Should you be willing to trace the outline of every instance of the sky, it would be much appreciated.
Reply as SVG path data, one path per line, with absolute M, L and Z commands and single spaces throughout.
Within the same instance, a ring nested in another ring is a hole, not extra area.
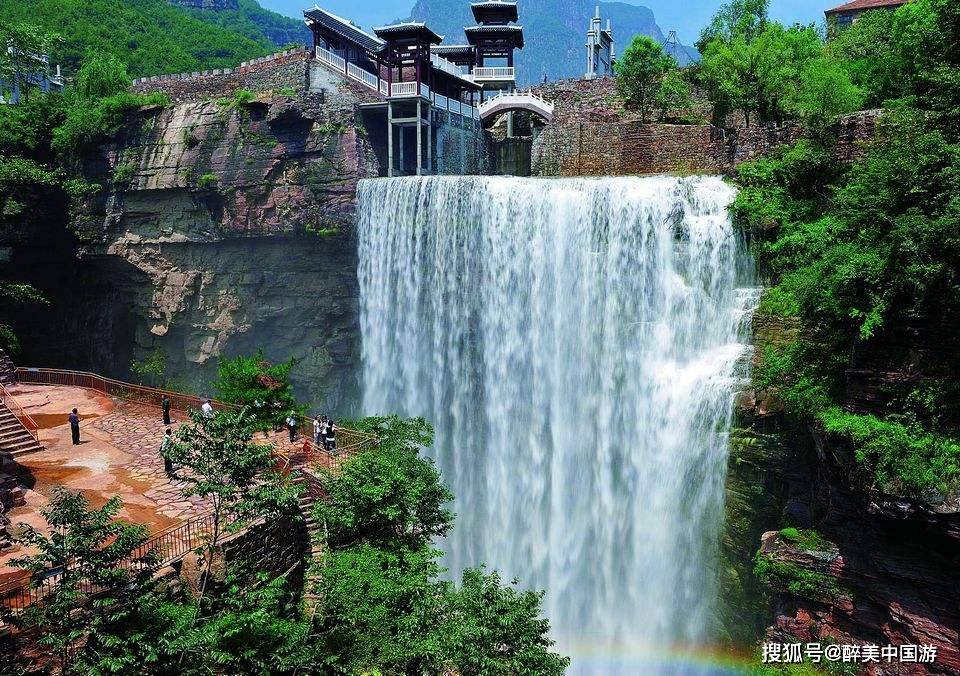
M 397 18 L 407 16 L 415 0 L 259 0 L 264 7 L 297 18 L 302 17 L 302 10 L 316 3 L 328 10 L 351 19 L 367 28 L 387 23 Z M 717 8 L 725 0 L 621 0 L 630 4 L 645 5 L 654 12 L 658 24 L 665 33 L 675 29 L 682 43 L 692 44 Z M 771 0 L 771 16 L 785 24 L 823 22 L 823 10 L 838 4 L 842 4 L 841 0 Z M 522 0 L 519 1 L 522 18 Z

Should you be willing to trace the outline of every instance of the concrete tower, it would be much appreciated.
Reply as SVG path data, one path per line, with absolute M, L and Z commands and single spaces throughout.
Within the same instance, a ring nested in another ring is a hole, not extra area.
M 602 28 L 602 21 L 598 5 L 587 34 L 587 66 L 585 76 L 586 80 L 598 77 L 613 75 L 614 44 L 611 24 L 608 18 L 606 28 Z

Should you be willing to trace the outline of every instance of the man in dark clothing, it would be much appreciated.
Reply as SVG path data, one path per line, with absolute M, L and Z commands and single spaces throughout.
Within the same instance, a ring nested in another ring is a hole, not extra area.
M 291 443 L 295 441 L 297 429 L 299 425 L 298 421 L 293 411 L 292 410 L 286 420 L 286 424 L 288 429 L 289 435 L 289 440 Z
M 169 475 L 173 473 L 173 465 L 167 454 L 171 449 L 173 442 L 171 428 L 167 428 L 161 444 L 160 451 L 162 458 L 163 456 L 165 472 Z
M 170 400 L 167 395 L 163 394 L 162 401 L 163 423 L 165 425 L 170 425 L 171 423 L 170 412 L 171 404 Z
M 78 414 L 78 409 L 74 408 L 68 418 L 71 429 L 72 441 L 73 445 L 80 445 L 80 418 Z

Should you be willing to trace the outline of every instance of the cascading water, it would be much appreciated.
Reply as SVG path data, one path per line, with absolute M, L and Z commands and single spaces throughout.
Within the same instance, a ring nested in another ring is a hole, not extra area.
M 739 365 L 744 363 L 746 322 L 755 299 L 752 260 L 726 215 L 734 190 L 718 178 L 521 179 L 494 177 L 429 177 L 362 181 L 359 190 L 359 263 L 365 411 L 425 416 L 438 431 L 431 453 L 456 497 L 457 526 L 442 545 L 452 573 L 483 562 L 546 592 L 545 609 L 561 651 L 574 657 L 573 671 L 583 673 L 636 673 L 638 655 L 707 639 L 713 601 L 714 555 L 722 515 L 727 443 Z M 670 670 L 645 660 L 644 671 Z

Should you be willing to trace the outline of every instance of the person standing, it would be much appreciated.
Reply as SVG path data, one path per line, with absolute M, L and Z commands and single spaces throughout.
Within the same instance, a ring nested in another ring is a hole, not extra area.
M 168 396 L 165 393 L 162 398 L 162 403 L 163 424 L 167 426 L 171 424 L 170 412 L 171 406 L 171 402 Z
M 168 427 L 165 432 L 160 449 L 160 453 L 163 458 L 165 471 L 167 475 L 171 475 L 173 472 L 173 465 L 172 461 L 168 456 L 169 451 L 172 449 L 173 442 L 172 435 L 172 429 Z
M 73 408 L 71 413 L 68 418 L 71 430 L 72 441 L 73 445 L 80 445 L 80 418 L 77 408 Z
M 286 420 L 286 424 L 288 428 L 289 434 L 289 440 L 291 443 L 295 441 L 296 432 L 297 430 L 298 422 L 293 411 L 291 411 Z
M 328 452 L 332 452 L 336 450 L 336 431 L 334 422 L 332 419 L 328 421 L 325 434 L 325 447 Z
M 324 430 L 323 429 L 321 417 L 317 414 L 313 422 L 314 442 L 316 446 L 320 446 L 322 442 L 323 434 Z
M 211 400 L 207 399 L 201 407 L 203 414 L 206 418 L 214 418 L 214 411 Z

